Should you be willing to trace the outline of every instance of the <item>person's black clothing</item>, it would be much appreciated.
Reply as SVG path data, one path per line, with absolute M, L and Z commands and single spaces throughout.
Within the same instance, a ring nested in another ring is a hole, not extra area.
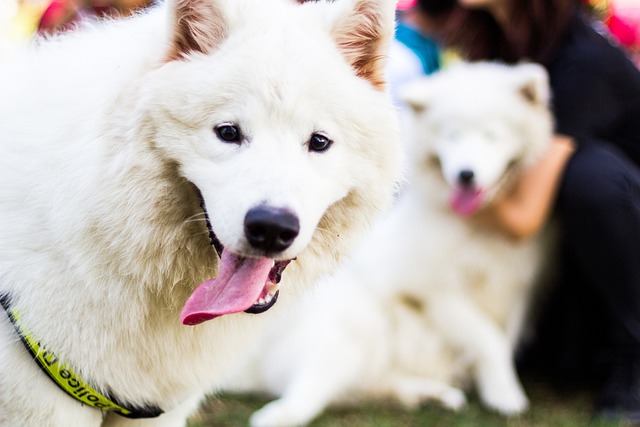
M 554 211 L 561 223 L 562 237 L 559 283 L 549 301 L 538 328 L 539 340 L 525 360 L 540 358 L 540 363 L 551 364 L 553 375 L 582 377 L 593 374 L 610 375 L 598 404 L 601 411 L 620 410 L 629 414 L 640 414 L 640 378 L 634 378 L 640 373 L 637 369 L 621 374 L 625 366 L 640 366 L 640 72 L 621 50 L 595 31 L 585 18 L 576 15 L 569 32 L 555 59 L 548 65 L 557 133 L 573 136 L 578 148 L 565 167 Z M 612 380 L 613 376 L 630 378 L 626 385 Z M 608 371 L 593 370 L 603 365 Z
M 576 15 L 565 42 L 548 68 L 553 96 L 553 105 L 557 132 L 575 137 L 581 146 L 589 144 L 593 141 L 599 141 L 615 145 L 640 166 L 640 72 L 620 48 L 614 45 L 606 38 L 598 34 L 586 18 Z

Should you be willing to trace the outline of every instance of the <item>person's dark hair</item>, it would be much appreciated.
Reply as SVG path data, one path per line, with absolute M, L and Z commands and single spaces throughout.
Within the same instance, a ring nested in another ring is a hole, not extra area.
M 478 9 L 470 9 L 459 6 L 456 0 L 418 0 L 419 5 L 431 18 L 435 34 L 444 44 L 457 50 L 468 60 L 499 60 L 507 62 L 517 62 L 524 59 L 545 64 L 550 61 L 563 37 L 580 2 L 579 0 L 514 0 L 514 9 L 507 28 L 503 30 L 488 12 Z
M 456 1 L 454 0 L 417 0 L 417 6 L 429 15 L 437 15 L 444 12 L 448 12 L 455 5 Z

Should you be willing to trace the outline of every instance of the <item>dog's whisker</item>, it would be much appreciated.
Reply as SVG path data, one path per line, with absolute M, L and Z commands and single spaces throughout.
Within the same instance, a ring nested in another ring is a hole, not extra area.
M 206 219 L 206 215 L 205 212 L 201 212 L 194 214 L 186 218 L 185 221 L 201 221 Z
M 204 218 L 196 219 L 198 218 L 194 218 L 192 219 L 188 219 L 184 220 L 185 225 L 186 224 L 193 223 L 206 223 L 206 219 Z

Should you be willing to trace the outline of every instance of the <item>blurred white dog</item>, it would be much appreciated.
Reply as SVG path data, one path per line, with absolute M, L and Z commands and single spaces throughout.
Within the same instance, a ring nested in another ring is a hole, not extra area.
M 516 241 L 485 227 L 478 215 L 500 191 L 507 191 L 517 173 L 533 163 L 548 146 L 552 131 L 547 76 L 542 67 L 531 64 L 512 67 L 493 63 L 461 64 L 411 85 L 404 90 L 404 98 L 415 114 L 415 124 L 410 155 L 412 168 L 408 186 L 392 213 L 378 224 L 353 257 L 334 276 L 318 287 L 317 295 L 299 310 L 296 319 L 287 318 L 288 334 L 277 328 L 258 349 L 256 370 L 247 375 L 247 389 L 264 391 L 280 397 L 252 415 L 252 426 L 286 426 L 306 424 L 332 403 L 392 396 L 409 407 L 432 398 L 455 410 L 463 405 L 466 399 L 461 387 L 474 380 L 483 403 L 505 415 L 515 414 L 527 409 L 528 402 L 513 365 L 513 353 L 543 258 L 544 238 Z

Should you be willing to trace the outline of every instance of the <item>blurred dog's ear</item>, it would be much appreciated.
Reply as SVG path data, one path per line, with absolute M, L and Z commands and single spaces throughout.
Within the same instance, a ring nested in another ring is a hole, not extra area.
M 413 112 L 417 114 L 421 114 L 425 112 L 428 108 L 428 104 L 425 100 L 414 97 L 404 97 L 403 100 L 404 104 L 410 108 Z
M 431 100 L 431 95 L 433 86 L 431 81 L 433 77 L 423 77 L 402 86 L 399 95 L 402 102 L 416 114 L 421 114 L 428 110 Z
M 172 60 L 183 58 L 193 53 L 200 53 L 207 54 L 214 50 L 225 38 L 228 32 L 227 27 L 221 8 L 219 0 L 170 0 L 169 4 L 172 10 L 172 25 L 171 44 L 167 59 Z
M 384 89 L 385 81 L 384 77 L 389 45 L 394 35 L 395 27 L 395 0 L 338 0 L 333 7 L 343 7 L 342 12 L 335 22 L 333 29 L 333 35 L 340 49 L 359 77 L 367 80 L 380 90 Z
M 550 92 L 548 74 L 546 70 L 541 65 L 530 63 L 523 63 L 514 67 L 517 71 L 516 76 L 516 82 L 517 88 L 520 94 L 528 102 L 533 104 L 546 106 L 549 102 L 550 98 Z

